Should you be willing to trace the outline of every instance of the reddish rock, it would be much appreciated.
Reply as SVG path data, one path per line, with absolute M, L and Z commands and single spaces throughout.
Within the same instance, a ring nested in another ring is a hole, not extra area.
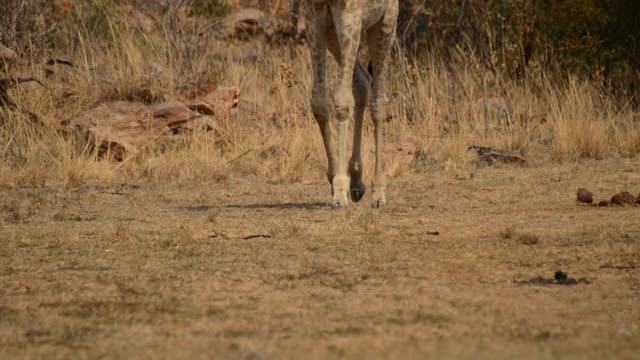
M 198 97 L 186 104 L 189 109 L 208 115 L 212 115 L 221 112 L 226 112 L 238 106 L 240 95 L 240 90 L 235 87 L 217 87 L 202 97 Z
M 634 205 L 637 201 L 637 200 L 633 195 L 628 192 L 620 192 L 622 193 L 615 194 L 611 199 L 611 203 L 617 205 Z
M 581 203 L 593 204 L 593 195 L 591 192 L 584 188 L 579 188 L 577 192 L 577 201 Z
M 163 136 L 178 133 L 197 128 L 212 129 L 214 124 L 212 119 L 191 110 L 180 102 L 172 101 L 151 105 L 147 105 L 136 102 L 115 101 L 103 103 L 92 109 L 81 113 L 70 120 L 68 125 L 70 129 L 75 129 L 90 135 L 95 141 L 98 147 L 98 157 L 123 161 L 125 154 L 134 152 L 154 142 Z

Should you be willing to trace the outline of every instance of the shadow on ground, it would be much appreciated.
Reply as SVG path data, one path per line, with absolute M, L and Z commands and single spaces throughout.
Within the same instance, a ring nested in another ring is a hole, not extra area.
M 314 210 L 329 207 L 327 203 L 319 202 L 314 202 L 312 203 L 267 203 L 245 204 L 233 204 L 221 206 L 207 205 L 190 206 L 181 208 L 182 210 L 192 212 L 205 212 L 212 209 L 226 208 L 235 209 L 293 209 Z

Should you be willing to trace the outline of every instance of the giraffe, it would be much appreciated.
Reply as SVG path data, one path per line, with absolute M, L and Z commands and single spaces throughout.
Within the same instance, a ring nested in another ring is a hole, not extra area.
M 383 125 L 386 115 L 386 75 L 388 63 L 388 57 L 394 37 L 398 11 L 398 0 L 310 0 L 310 7 L 307 12 L 307 26 L 310 49 L 313 66 L 313 85 L 311 97 L 311 108 L 315 119 L 320 129 L 326 153 L 328 164 L 327 176 L 332 188 L 332 207 L 337 208 L 347 207 L 350 198 L 355 202 L 361 201 L 367 188 L 363 181 L 363 167 L 361 155 L 361 144 L 363 116 L 368 100 L 374 125 L 375 149 L 375 169 L 372 184 L 373 199 L 371 206 L 375 208 L 383 208 L 386 202 L 385 190 L 386 186 L 382 153 L 384 145 L 383 132 Z M 332 54 L 338 64 L 339 73 L 334 95 L 335 110 L 337 121 L 337 155 L 334 149 L 330 125 L 330 116 L 326 77 L 326 51 Z M 368 47 L 372 74 L 368 73 L 356 60 L 359 48 L 366 40 Z M 354 118 L 353 148 L 347 171 L 346 150 L 347 121 Z

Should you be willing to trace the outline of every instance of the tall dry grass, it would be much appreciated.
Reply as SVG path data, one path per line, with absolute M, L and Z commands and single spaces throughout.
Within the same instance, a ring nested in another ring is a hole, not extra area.
M 305 45 L 269 45 L 259 38 L 242 42 L 219 41 L 209 32 L 203 36 L 195 23 L 189 28 L 174 26 L 167 20 L 152 33 L 143 33 L 118 14 L 116 7 L 113 18 L 106 17 L 107 36 L 98 36 L 81 23 L 66 42 L 73 45 L 64 50 L 77 66 L 65 79 L 54 78 L 46 80 L 46 88 L 35 84 L 18 85 L 7 92 L 11 106 L 0 106 L 0 183 L 9 186 L 37 186 L 48 184 L 75 186 L 85 183 L 104 183 L 128 181 L 218 181 L 239 176 L 263 176 L 275 181 L 323 181 L 326 161 L 318 130 L 308 109 L 311 84 L 309 55 Z M 468 55 L 453 63 L 446 63 L 437 59 L 411 59 L 397 48 L 392 59 L 389 95 L 394 117 L 386 126 L 386 137 L 391 144 L 411 139 L 419 145 L 419 155 L 409 165 L 388 154 L 388 174 L 393 177 L 412 172 L 443 170 L 456 172 L 474 166 L 475 155 L 466 150 L 472 144 L 523 151 L 533 166 L 542 166 L 546 163 L 637 156 L 640 151 L 640 116 L 617 99 L 608 97 L 593 81 L 566 76 L 560 79 L 542 70 L 529 74 L 525 80 L 513 80 L 482 71 Z M 274 116 L 246 117 L 244 113 L 231 112 L 215 115 L 220 129 L 211 132 L 181 135 L 143 149 L 120 163 L 99 160 L 90 141 L 65 131 L 63 122 L 75 114 L 105 100 L 124 100 L 150 102 L 181 98 L 192 79 L 241 88 L 241 100 L 259 104 L 265 114 L 273 112 Z M 45 57 L 55 55 L 41 49 L 6 70 L 12 74 L 40 74 Z M 372 174 L 372 122 L 367 121 L 364 134 L 365 173 Z M 258 55 L 238 61 L 233 56 L 248 52 Z M 336 70 L 332 66 L 329 79 L 335 79 Z M 478 106 L 484 102 L 492 102 L 492 106 Z M 509 114 L 499 109 L 510 108 Z

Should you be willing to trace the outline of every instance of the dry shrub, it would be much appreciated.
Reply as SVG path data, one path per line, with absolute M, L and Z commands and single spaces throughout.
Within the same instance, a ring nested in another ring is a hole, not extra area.
M 515 230 L 513 227 L 508 227 L 499 232 L 499 236 L 503 239 L 511 240 L 515 240 L 519 244 L 531 246 L 532 245 L 536 245 L 540 242 L 540 238 L 536 235 Z
M 599 97 L 592 84 L 571 79 L 565 88 L 557 89 L 551 96 L 549 100 L 553 124 L 553 144 L 552 149 L 553 157 L 558 160 L 574 160 L 582 158 L 588 158 L 601 159 L 616 149 L 625 151 L 612 135 L 615 133 L 616 127 L 614 121 L 615 114 L 611 103 L 604 99 Z

